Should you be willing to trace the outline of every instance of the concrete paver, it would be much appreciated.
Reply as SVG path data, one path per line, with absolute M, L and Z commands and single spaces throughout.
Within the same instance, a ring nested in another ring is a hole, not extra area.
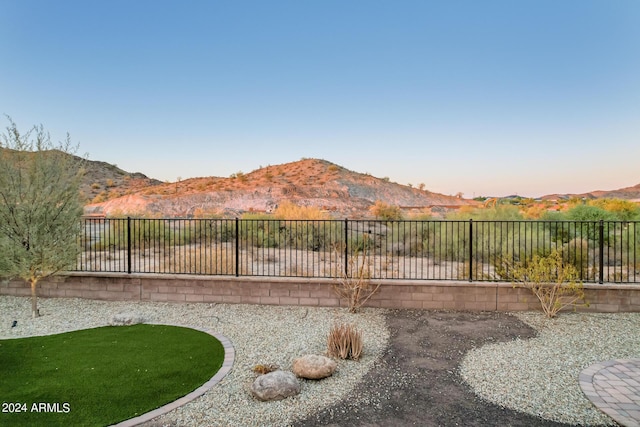
M 582 371 L 579 377 L 579 383 L 583 392 L 596 407 L 622 425 L 626 427 L 640 427 L 640 359 L 616 359 L 594 364 Z

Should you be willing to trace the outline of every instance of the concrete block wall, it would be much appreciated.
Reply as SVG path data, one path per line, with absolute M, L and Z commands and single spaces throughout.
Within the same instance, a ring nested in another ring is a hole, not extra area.
M 72 297 L 103 300 L 114 300 L 180 302 L 208 302 L 250 304 L 315 306 L 331 307 L 346 306 L 345 301 L 339 299 L 333 289 L 335 281 L 327 279 L 203 276 L 144 274 L 103 274 L 75 273 L 65 277 L 56 277 L 41 282 L 38 292 L 40 297 Z M 515 288 L 509 283 L 386 280 L 381 282 L 380 290 L 365 304 L 372 307 L 447 310 L 482 311 L 521 311 L 540 310 L 540 305 L 535 296 L 526 289 Z M 640 285 L 585 284 L 586 296 L 590 307 L 580 307 L 579 311 L 596 312 L 640 312 Z M 0 295 L 30 296 L 29 286 L 22 281 L 0 282 Z

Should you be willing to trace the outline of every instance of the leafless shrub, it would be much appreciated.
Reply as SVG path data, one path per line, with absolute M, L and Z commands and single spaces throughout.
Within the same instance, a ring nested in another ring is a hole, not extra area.
M 366 239 L 361 250 L 356 249 L 352 255 L 348 259 L 346 271 L 339 255 L 338 248 L 333 248 L 337 256 L 339 269 L 341 276 L 333 286 L 334 290 L 339 297 L 347 300 L 350 312 L 355 313 L 378 291 L 380 284 L 372 284 L 370 279 L 371 275 L 371 264 L 367 252 L 367 244 Z

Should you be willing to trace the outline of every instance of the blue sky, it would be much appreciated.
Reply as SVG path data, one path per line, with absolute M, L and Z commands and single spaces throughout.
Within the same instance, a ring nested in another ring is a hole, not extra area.
M 617 188 L 640 184 L 640 0 L 378 1 L 174 1 L 0 0 L 0 113 L 10 115 L 22 130 L 40 123 L 59 141 L 68 133 L 90 159 L 114 163 L 125 170 L 168 181 L 201 176 L 223 176 L 310 157 L 323 158 L 353 170 L 407 184 L 424 183 L 429 190 L 447 194 L 464 193 L 466 197 L 516 194 L 527 196 Z

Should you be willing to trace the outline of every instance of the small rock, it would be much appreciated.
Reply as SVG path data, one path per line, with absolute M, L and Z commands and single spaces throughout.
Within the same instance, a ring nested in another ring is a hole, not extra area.
M 108 325 L 115 326 L 122 326 L 131 325 L 143 323 L 147 320 L 141 315 L 136 313 L 119 313 L 114 315 Z
M 251 387 L 251 391 L 256 398 L 263 401 L 281 400 L 299 394 L 300 390 L 300 384 L 297 378 L 292 372 L 278 370 L 267 374 L 259 376 L 253 383 Z
M 332 375 L 335 371 L 337 367 L 337 363 L 331 359 L 327 357 L 319 355 L 310 355 L 312 354 L 296 358 L 293 362 L 293 372 L 296 376 L 307 379 L 321 379 Z

